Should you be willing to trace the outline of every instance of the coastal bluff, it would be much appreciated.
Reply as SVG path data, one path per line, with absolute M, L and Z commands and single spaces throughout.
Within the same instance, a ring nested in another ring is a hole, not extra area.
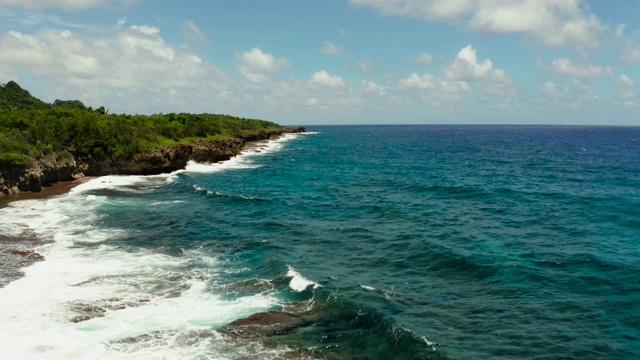
M 61 155 L 49 155 L 38 159 L 26 167 L 0 168 L 0 191 L 6 195 L 16 194 L 22 192 L 40 192 L 43 186 L 48 186 L 61 181 L 69 181 L 87 176 L 124 175 L 152 175 L 171 172 L 184 168 L 188 161 L 192 160 L 200 163 L 214 163 L 227 160 L 239 154 L 249 142 L 272 139 L 287 133 L 298 133 L 306 131 L 302 126 L 298 128 L 282 128 L 258 131 L 237 135 L 233 137 L 209 140 L 205 139 L 197 139 L 188 143 L 181 143 L 153 148 L 149 152 L 119 157 L 98 157 L 79 154 L 75 155 L 67 152 Z

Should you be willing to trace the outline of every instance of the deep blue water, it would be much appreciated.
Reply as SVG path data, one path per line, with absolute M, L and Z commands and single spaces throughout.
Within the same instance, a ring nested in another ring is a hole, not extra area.
M 204 348 L 192 354 L 194 358 L 244 358 L 232 353 L 254 341 L 269 351 L 252 357 L 277 358 L 279 348 L 292 350 L 297 358 L 358 359 L 635 359 L 640 357 L 640 128 L 608 127 L 478 126 L 317 126 L 308 129 L 318 133 L 295 136 L 273 151 L 242 157 L 241 165 L 214 172 L 187 171 L 173 175 L 170 180 L 151 178 L 132 185 L 91 189 L 68 197 L 92 203 L 90 227 L 72 231 L 72 247 L 91 252 L 110 250 L 135 254 L 157 254 L 185 262 L 171 265 L 169 279 L 203 280 L 203 292 L 226 304 L 235 304 L 246 299 L 269 299 L 266 304 L 244 307 L 228 321 L 262 311 L 281 310 L 304 319 L 302 324 L 263 338 L 244 340 L 223 355 Z M 178 330 L 194 325 L 217 330 L 226 321 L 212 320 L 204 312 L 202 317 L 174 327 Z M 150 285 L 138 291 L 153 304 L 169 297 Z M 82 241 L 90 230 L 107 233 L 96 241 Z M 150 265 L 153 271 L 167 270 L 165 265 Z M 151 330 L 171 328 L 165 324 Z

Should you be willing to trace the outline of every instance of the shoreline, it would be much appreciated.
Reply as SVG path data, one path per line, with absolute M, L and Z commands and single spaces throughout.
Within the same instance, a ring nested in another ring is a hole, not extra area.
M 25 192 L 40 192 L 45 185 L 76 179 L 80 177 L 95 177 L 107 175 L 154 175 L 173 172 L 184 168 L 189 161 L 194 161 L 205 164 L 228 160 L 242 152 L 248 144 L 256 141 L 273 139 L 288 133 L 298 133 L 305 132 L 304 128 L 274 129 L 243 134 L 231 138 L 209 139 L 196 139 L 189 143 L 180 143 L 154 148 L 147 152 L 128 156 L 114 157 L 94 157 L 86 155 L 60 155 L 50 154 L 38 159 L 33 159 L 33 163 L 27 167 L 2 168 L 0 172 L 0 191 L 7 195 Z
M 23 191 L 7 195 L 0 193 L 0 209 L 6 208 L 11 203 L 15 201 L 39 199 L 43 199 L 68 193 L 70 190 L 86 181 L 96 178 L 101 176 L 83 176 L 83 177 L 73 180 L 58 181 L 48 186 L 42 186 L 40 191 Z M 297 132 L 287 132 L 277 135 L 272 135 L 268 138 L 262 139 L 248 140 L 244 143 L 242 148 L 239 153 L 231 157 L 232 158 L 241 154 L 242 152 L 253 149 L 258 149 L 262 148 L 262 144 L 265 144 L 272 140 L 276 140 L 287 134 L 293 134 Z M 116 175 L 136 175 L 134 174 L 113 174 Z M 217 162 L 210 162 L 211 164 L 215 164 Z
M 25 200 L 42 199 L 68 193 L 70 190 L 88 180 L 95 178 L 96 177 L 83 177 L 79 179 L 66 181 L 60 181 L 48 186 L 43 186 L 40 192 L 25 191 L 14 194 L 0 196 L 0 209 L 7 207 L 11 203 L 17 201 Z
M 37 252 L 37 247 L 47 242 L 40 238 L 35 234 L 28 231 L 16 236 L 5 236 L 0 233 L 0 289 L 11 282 L 25 276 L 21 269 L 32 265 L 37 262 L 46 260 L 44 256 Z M 5 195 L 0 192 L 0 211 L 11 211 L 6 209 L 12 202 L 26 200 L 46 199 L 61 195 L 68 194 L 74 187 L 101 176 L 84 176 L 74 180 L 59 181 L 47 186 L 42 186 L 40 191 L 22 191 L 17 193 Z M 286 134 L 279 134 L 266 139 L 260 139 L 245 141 L 240 152 L 230 157 L 232 158 L 242 154 L 243 152 L 251 150 L 260 152 L 266 145 L 270 141 L 279 139 Z M 219 162 L 208 162 L 209 164 L 214 165 Z M 124 176 L 136 174 L 118 174 Z

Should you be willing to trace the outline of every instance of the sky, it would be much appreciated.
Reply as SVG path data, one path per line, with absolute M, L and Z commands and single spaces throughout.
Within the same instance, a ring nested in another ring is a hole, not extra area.
M 106 106 L 112 113 L 146 114 L 175 112 L 220 113 L 293 125 L 334 124 L 511 124 L 640 125 L 638 84 L 640 80 L 640 0 L 179 0 L 0 0 L 0 84 L 13 80 L 44 101 L 77 99 L 92 107 Z

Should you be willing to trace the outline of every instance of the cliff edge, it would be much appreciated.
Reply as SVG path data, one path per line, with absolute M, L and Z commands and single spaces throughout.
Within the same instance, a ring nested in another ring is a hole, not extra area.
M 51 155 L 40 158 L 26 166 L 0 169 L 0 190 L 3 194 L 8 195 L 29 191 L 34 192 L 40 191 L 43 186 L 49 186 L 60 181 L 68 181 L 87 176 L 122 175 L 151 175 L 171 172 L 184 168 L 188 161 L 192 160 L 200 163 L 214 163 L 227 160 L 239 154 L 248 142 L 272 139 L 287 133 L 296 133 L 305 132 L 304 127 L 258 131 L 240 135 L 230 138 L 210 140 L 198 139 L 190 143 L 182 144 L 175 144 L 154 148 L 151 152 L 122 157 L 92 157 L 80 155 L 75 156 L 69 153 L 56 156 Z

